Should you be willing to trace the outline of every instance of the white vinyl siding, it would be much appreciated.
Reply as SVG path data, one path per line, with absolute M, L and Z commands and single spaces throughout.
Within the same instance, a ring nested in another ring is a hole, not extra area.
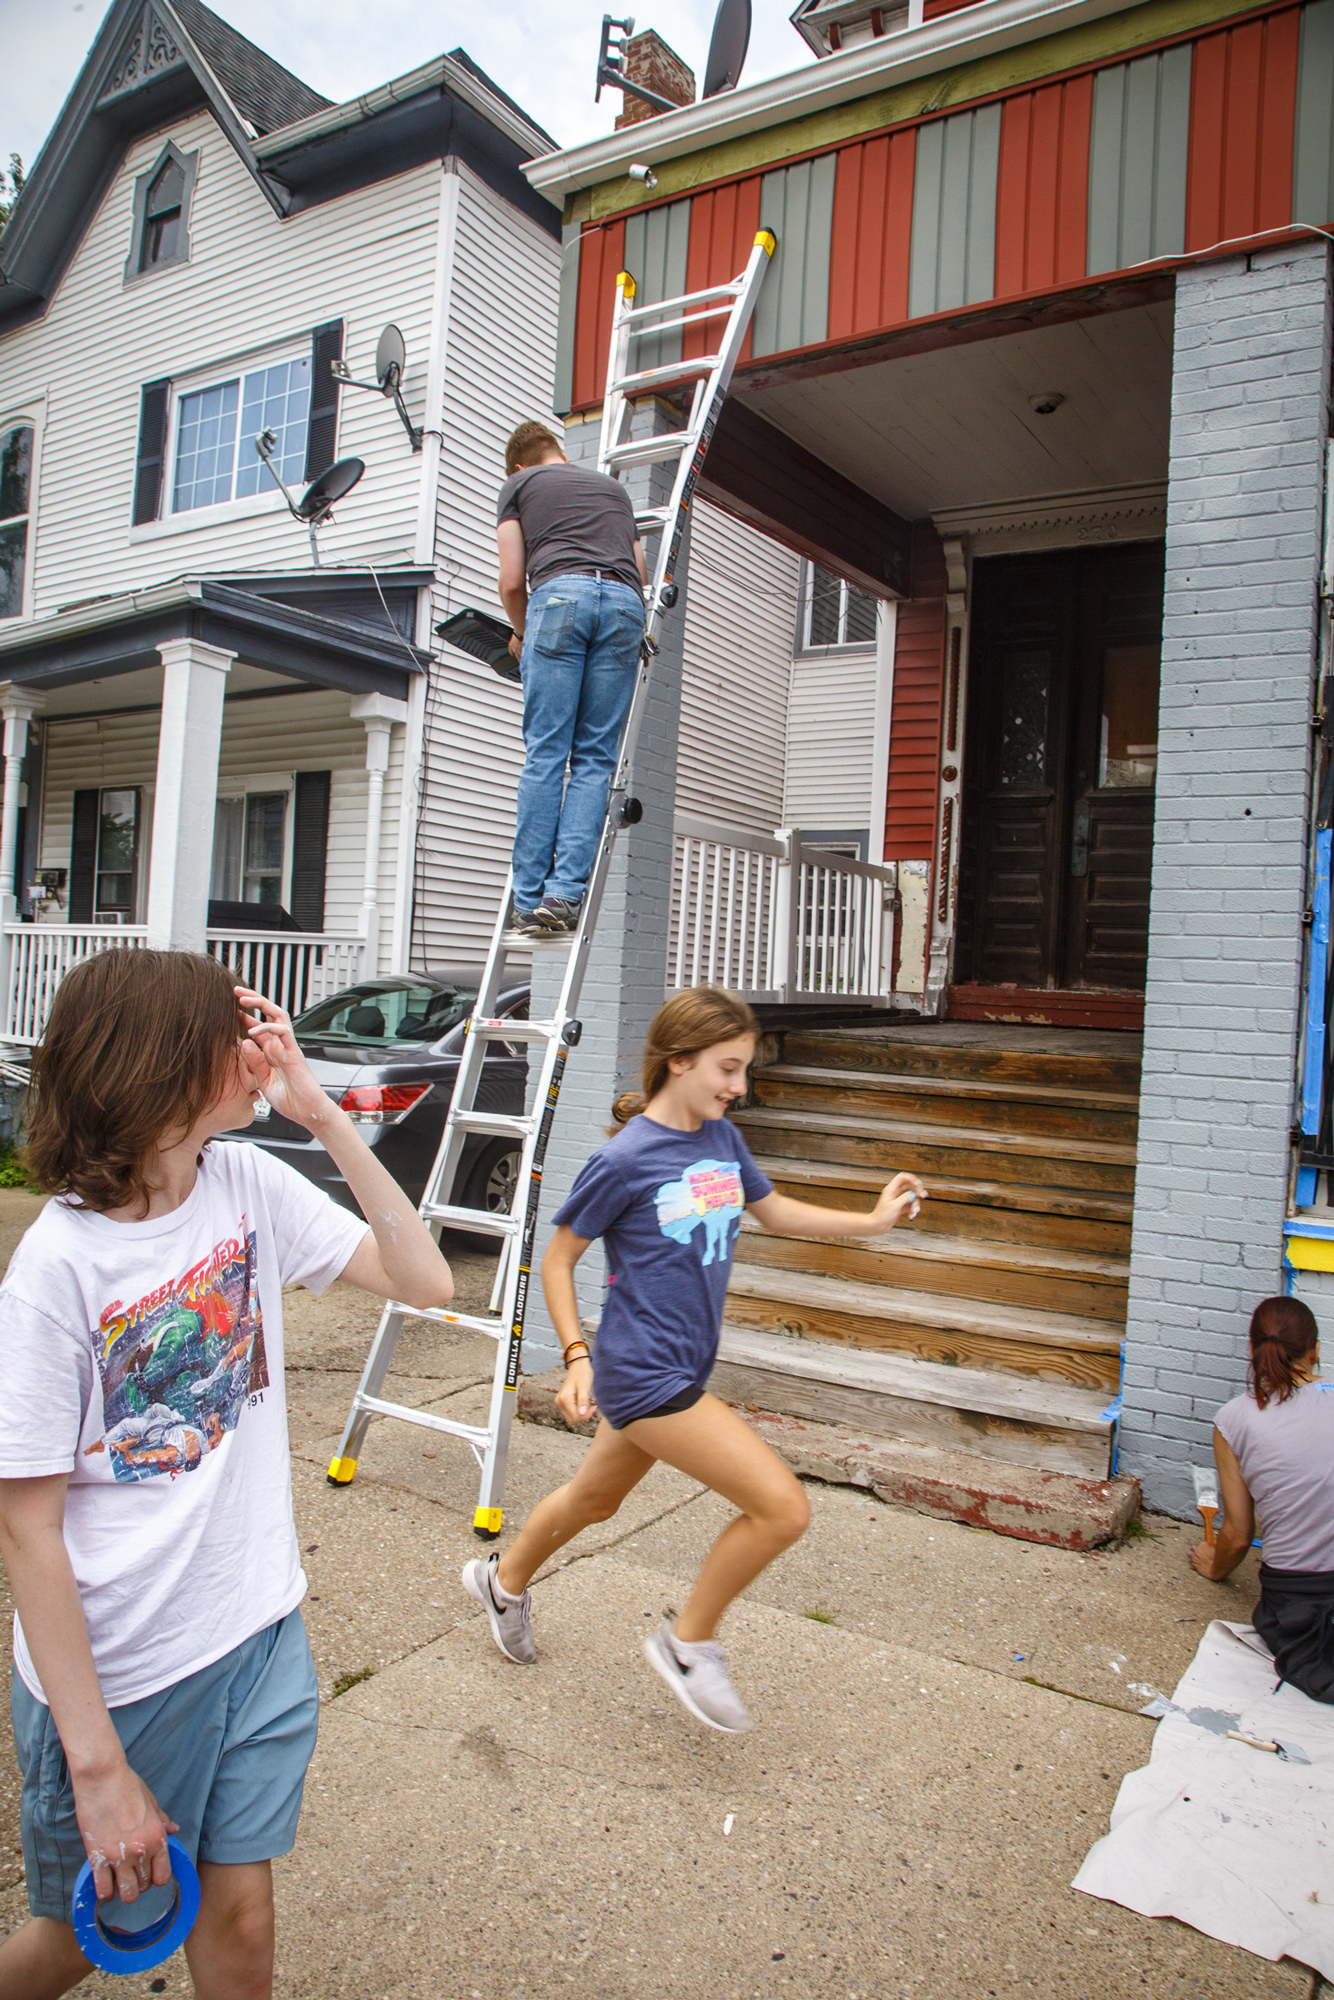
M 677 809 L 755 833 L 771 834 L 783 820 L 785 740 L 799 569 L 799 559 L 775 542 L 703 501 L 695 509 L 686 591 L 683 694 L 676 795 Z
M 344 353 L 355 376 L 369 376 L 379 332 L 390 319 L 402 328 L 409 354 L 404 396 L 415 421 L 423 417 L 441 171 L 434 162 L 279 222 L 208 113 L 199 111 L 131 144 L 44 317 L 0 338 L 0 365 L 9 409 L 59 386 L 49 408 L 35 517 L 31 606 L 37 617 L 77 600 L 185 574 L 308 567 L 308 538 L 275 496 L 266 510 L 261 501 L 172 521 L 170 465 L 165 469 L 162 521 L 131 532 L 141 386 L 159 378 L 221 379 L 300 348 L 318 324 L 344 320 Z M 423 454 L 412 454 L 392 405 L 377 395 L 345 389 L 340 397 L 338 453 L 363 457 L 367 474 L 320 535 L 323 562 L 409 562 L 413 552 Z M 191 262 L 157 272 L 151 285 L 122 285 L 132 227 L 135 178 L 153 166 L 167 138 L 200 156 L 190 218 Z
M 495 504 L 504 476 L 504 446 L 512 430 L 527 417 L 551 421 L 560 246 L 465 169 L 460 172 L 456 243 L 449 292 L 440 423 L 445 439 L 438 492 L 436 621 L 470 604 L 503 617 L 496 595 Z M 522 744 L 521 691 L 466 655 L 443 648 L 444 657 L 432 668 L 422 780 L 422 812 L 412 964 L 427 967 L 480 958 L 489 942 L 509 863 Z
M 800 654 L 792 662 L 783 817 L 786 824 L 818 830 L 867 830 L 871 824 L 873 739 L 877 670 L 876 649 Z

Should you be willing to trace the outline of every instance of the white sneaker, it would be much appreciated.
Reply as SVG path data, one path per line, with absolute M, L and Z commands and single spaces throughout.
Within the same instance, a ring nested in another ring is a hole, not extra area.
M 510 1660 L 519 1664 L 532 1664 L 537 1654 L 531 1619 L 530 1593 L 526 1591 L 517 1599 L 501 1594 L 496 1575 L 500 1556 L 494 1552 L 489 1558 L 469 1560 L 462 1572 L 463 1587 L 486 1611 L 495 1645 Z
M 728 1675 L 723 1647 L 715 1641 L 687 1645 L 675 1639 L 669 1621 L 664 1620 L 662 1627 L 645 1642 L 645 1658 L 695 1718 L 720 1731 L 736 1733 L 750 1729 L 752 1719 L 738 1697 Z

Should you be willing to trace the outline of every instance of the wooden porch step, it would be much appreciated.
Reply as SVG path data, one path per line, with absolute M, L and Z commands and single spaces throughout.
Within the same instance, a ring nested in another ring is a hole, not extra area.
M 1140 1038 L 1127 1033 L 992 1027 L 943 1022 L 923 1025 L 788 1029 L 783 1036 L 783 1060 L 787 1063 L 1015 1084 L 1028 1083 L 1054 1088 L 1071 1087 L 1138 1095 L 1140 1080 Z
M 934 1232 L 1125 1257 L 1129 1254 L 1133 1199 L 1127 1194 L 1096 1194 L 946 1176 L 932 1176 L 930 1198 L 910 1227 L 915 1232 Z M 864 1211 L 872 1208 L 886 1178 L 883 1172 L 854 1165 L 755 1153 L 756 1162 L 782 1192 L 826 1206 Z
M 719 1357 L 709 1386 L 727 1402 L 975 1454 L 1013 1464 L 1101 1479 L 1108 1475 L 1112 1425 L 1101 1415 L 1109 1399 L 1105 1390 L 1021 1378 L 978 1368 L 946 1366 L 897 1354 L 856 1351 L 815 1340 L 788 1338 L 730 1320 L 723 1326 Z
M 959 1126 L 914 1124 L 894 1119 L 826 1111 L 804 1111 L 759 1105 L 733 1114 L 752 1147 L 775 1154 L 916 1172 L 929 1182 L 935 1176 L 965 1177 L 1103 1192 L 1133 1193 L 1136 1152 L 1133 1144 L 1067 1138 L 1057 1141 L 1026 1133 L 995 1133 Z
M 1053 1086 L 827 1067 L 784 1061 L 755 1070 L 752 1085 L 753 1101 L 764 1106 L 851 1112 L 998 1132 L 1028 1132 L 1059 1140 L 1067 1138 L 1135 1143 L 1139 1093 L 1090 1090 L 1077 1085 Z
M 743 1217 L 736 1253 L 738 1264 L 771 1270 L 794 1270 L 946 1296 L 1125 1323 L 1129 1260 L 1069 1250 L 926 1232 L 905 1221 L 888 1234 L 871 1238 L 814 1239 L 771 1235 L 749 1215 Z
M 815 1338 L 857 1349 L 899 1353 L 950 1368 L 976 1368 L 1114 1393 L 1119 1377 L 1119 1351 L 1123 1329 L 1102 1319 L 1032 1308 L 1026 1309 L 886 1285 L 743 1264 L 734 1266 L 728 1292 L 727 1319 L 788 1337 Z

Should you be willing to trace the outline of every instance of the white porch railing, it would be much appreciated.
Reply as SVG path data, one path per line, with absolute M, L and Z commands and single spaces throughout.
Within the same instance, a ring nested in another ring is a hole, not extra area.
M 206 950 L 235 972 L 237 984 L 246 984 L 295 1014 L 359 979 L 364 941 L 355 937 L 300 933 L 208 931 Z M 90 956 L 108 948 L 145 948 L 147 941 L 146 926 L 74 926 L 12 923 L 2 926 L 9 973 L 0 996 L 0 1041 L 31 1045 L 41 1037 L 54 995 L 68 970 Z
M 728 986 L 753 1002 L 788 1003 L 850 997 L 878 1006 L 890 1004 L 897 870 L 893 864 L 870 864 L 803 843 L 800 829 L 784 829 L 772 836 L 755 835 L 678 813 L 675 820 L 675 853 L 667 986 L 669 992 L 707 981 Z

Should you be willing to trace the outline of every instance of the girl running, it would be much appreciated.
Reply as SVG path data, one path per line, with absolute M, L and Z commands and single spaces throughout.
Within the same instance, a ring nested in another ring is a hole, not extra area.
M 657 1460 L 706 1485 L 741 1510 L 711 1548 L 684 1610 L 648 1640 L 648 1662 L 695 1717 L 720 1731 L 745 1731 L 751 1720 L 731 1683 L 715 1631 L 726 1607 L 809 1525 L 809 1504 L 797 1478 L 732 1408 L 705 1390 L 717 1353 L 736 1234 L 743 1207 L 774 1233 L 823 1238 L 880 1236 L 917 1208 L 927 1191 L 914 1175 L 896 1174 L 869 1213 L 824 1209 L 779 1194 L 756 1165 L 726 1109 L 745 1093 L 760 1029 L 751 1008 L 725 989 L 703 986 L 679 993 L 658 1010 L 644 1052 L 642 1093 L 620 1097 L 612 1114 L 622 1129 L 587 1162 L 555 1220 L 557 1228 L 542 1265 L 544 1290 L 567 1370 L 556 1404 L 570 1424 L 602 1413 L 592 1445 L 574 1479 L 539 1504 L 508 1551 L 466 1564 L 463 1586 L 486 1610 L 496 1645 L 510 1660 L 527 1665 L 536 1659 L 528 1585 L 541 1564 L 588 1525 L 609 1519 Z M 595 1238 L 603 1238 L 611 1284 L 593 1354 L 581 1336 L 573 1268 Z

